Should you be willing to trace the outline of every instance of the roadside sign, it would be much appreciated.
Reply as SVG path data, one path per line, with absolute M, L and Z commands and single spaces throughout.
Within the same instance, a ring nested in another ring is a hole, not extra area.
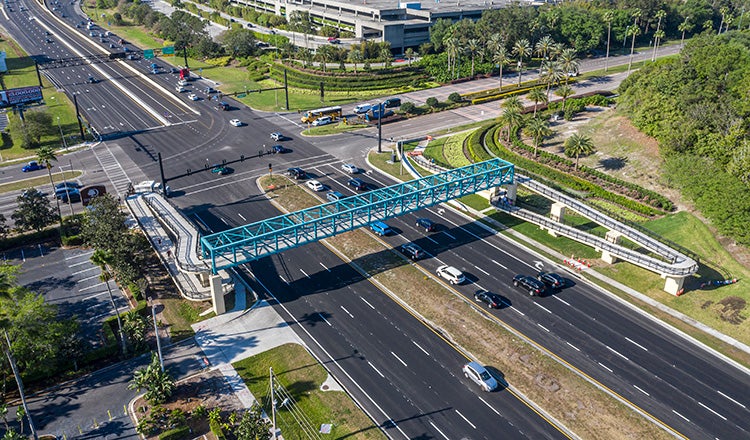
M 93 186 L 89 186 L 81 189 L 80 193 L 81 195 L 81 201 L 83 206 L 88 206 L 92 199 L 100 195 L 106 194 L 106 190 L 105 186 L 101 185 L 97 185 Z
M 152 49 L 145 49 L 143 52 L 144 59 L 150 59 L 154 58 L 154 50 Z
M 174 46 L 167 46 L 162 48 L 162 54 L 165 55 L 174 55 L 175 53 L 175 51 Z

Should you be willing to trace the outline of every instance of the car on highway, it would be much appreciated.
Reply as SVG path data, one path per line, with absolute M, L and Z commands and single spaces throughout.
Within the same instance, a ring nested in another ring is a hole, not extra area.
M 357 114 L 362 114 L 366 113 L 372 109 L 372 104 L 368 103 L 363 103 L 365 104 L 360 104 L 356 106 L 355 105 L 354 112 Z
M 281 145 L 274 145 L 273 147 L 272 145 L 272 150 L 273 154 L 281 154 L 290 153 L 292 150 L 285 147 Z
M 520 287 L 528 291 L 530 296 L 541 296 L 545 289 L 545 284 L 530 276 L 525 275 L 521 274 L 516 274 L 513 279 L 513 286 Z
M 564 278 L 557 274 L 552 272 L 548 272 L 540 271 L 537 275 L 537 280 L 542 282 L 551 288 L 556 289 L 560 289 L 564 287 L 566 282 Z
M 231 108 L 229 104 L 223 101 L 221 101 L 216 105 L 216 109 L 218 110 L 225 111 L 229 111 Z
M 188 85 L 188 81 L 184 79 L 180 79 L 177 84 L 180 86 L 186 86 Z
M 228 122 L 232 125 L 236 127 L 239 127 L 243 125 L 243 123 L 241 120 L 237 119 L 232 119 Z
M 179 85 L 175 87 L 175 91 L 178 93 L 181 93 L 186 91 L 187 89 L 184 87 Z
M 436 273 L 442 278 L 446 280 L 451 284 L 457 285 L 462 284 L 465 280 L 465 276 L 462 271 L 452 266 L 447 265 L 443 265 L 437 268 Z
M 370 224 L 370 229 L 375 233 L 380 236 L 384 236 L 389 235 L 393 232 L 392 228 L 387 224 L 381 221 L 376 221 Z
M 353 178 L 348 181 L 347 184 L 353 188 L 358 191 L 366 191 L 368 188 L 368 184 L 362 180 L 358 178 Z
M 401 106 L 401 99 L 399 98 L 388 98 L 390 99 L 386 99 L 383 103 L 383 107 L 386 108 L 390 108 L 397 107 Z
M 488 308 L 493 308 L 498 309 L 502 307 L 503 302 L 501 298 L 497 295 L 493 293 L 489 292 L 485 290 L 478 290 L 474 295 L 474 299 L 478 302 L 482 302 L 486 304 Z
M 282 141 L 286 138 L 285 137 L 282 133 L 278 132 L 274 132 L 270 134 L 271 139 L 275 141 Z
M 332 202 L 337 201 L 345 197 L 343 194 L 337 191 L 329 191 L 326 195 L 327 200 Z
M 318 191 L 323 191 L 326 187 L 317 180 L 311 180 L 306 182 L 306 185 L 312 190 L 317 192 Z
M 57 199 L 66 203 L 69 202 L 81 202 L 81 197 L 80 193 L 78 189 L 70 188 L 62 188 L 55 191 L 55 196 Z
M 291 177 L 296 180 L 304 179 L 306 177 L 306 173 L 303 169 L 296 167 L 291 168 L 287 169 L 287 175 Z
M 98 81 L 94 76 L 89 76 L 87 80 L 87 83 L 91 84 L 95 84 L 99 82 Z
M 328 41 L 329 44 L 340 44 L 340 42 L 339 38 L 335 37 L 328 37 L 327 41 Z
M 65 188 L 79 189 L 82 186 L 76 182 L 69 182 L 65 181 L 67 182 L 62 182 L 55 185 L 55 189 L 57 190 Z
M 465 376 L 480 387 L 484 391 L 489 392 L 498 388 L 498 381 L 489 373 L 485 367 L 476 362 L 473 361 L 463 366 L 462 370 Z
M 435 223 L 431 220 L 427 218 L 417 218 L 415 224 L 416 226 L 425 230 L 425 232 L 434 232 L 436 227 Z
M 417 245 L 413 243 L 406 243 L 399 247 L 400 252 L 409 258 L 415 261 L 421 259 L 425 257 L 425 252 Z
M 218 92 L 214 89 L 215 88 L 209 86 L 204 89 L 205 93 L 210 94 Z
M 188 99 L 195 101 L 199 100 L 199 98 L 196 94 L 192 93 L 191 92 L 188 96 Z
M 350 163 L 343 163 L 341 167 L 342 170 L 350 174 L 356 174 L 359 172 L 359 168 L 355 165 Z
M 213 166 L 211 172 L 215 174 L 221 175 L 225 175 L 230 173 L 230 169 L 226 166 L 217 164 Z
M 320 126 L 329 124 L 333 123 L 333 119 L 329 116 L 324 116 L 319 118 L 312 122 L 312 126 Z
M 35 161 L 30 161 L 29 163 L 22 167 L 22 172 L 29 172 L 44 169 L 44 166 Z

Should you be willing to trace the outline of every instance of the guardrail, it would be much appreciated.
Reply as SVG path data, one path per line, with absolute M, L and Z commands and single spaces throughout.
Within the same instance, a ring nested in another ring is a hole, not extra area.
M 200 273 L 209 271 L 207 267 L 198 265 L 190 262 L 189 253 L 191 252 L 189 246 L 186 246 L 182 237 L 184 235 L 195 235 L 197 239 L 197 230 L 192 234 L 180 225 L 174 225 L 170 218 L 172 216 L 165 213 L 166 209 L 163 207 L 162 203 L 158 198 L 143 196 L 145 202 L 154 214 L 157 220 L 167 228 L 176 240 L 175 253 L 175 260 L 180 270 L 184 272 L 195 273 Z M 184 259 L 178 257 L 184 253 Z M 183 252 L 178 252 L 181 248 Z

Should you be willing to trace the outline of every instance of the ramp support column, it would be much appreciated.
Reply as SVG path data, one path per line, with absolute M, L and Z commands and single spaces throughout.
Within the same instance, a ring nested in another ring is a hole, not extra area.
M 683 288 L 685 277 L 683 276 L 675 276 L 663 275 L 665 282 L 664 291 L 673 295 L 678 296 L 680 295 Z
M 605 240 L 614 244 L 619 244 L 620 240 L 622 234 L 616 231 L 610 230 L 605 234 Z M 605 250 L 602 250 L 602 255 L 601 259 L 605 262 L 609 264 L 613 264 L 617 261 L 617 257 Z
M 220 315 L 226 313 L 226 308 L 224 300 L 224 296 L 222 286 L 222 277 L 218 275 L 213 275 L 210 280 L 211 290 L 211 294 L 213 305 L 213 309 L 216 315 Z

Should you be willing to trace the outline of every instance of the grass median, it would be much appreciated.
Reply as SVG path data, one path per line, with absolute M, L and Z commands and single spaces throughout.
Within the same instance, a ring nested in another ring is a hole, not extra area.
M 482 363 L 493 366 L 503 373 L 507 381 L 582 438 L 669 438 L 669 435 L 549 356 L 506 329 L 497 317 L 489 314 L 453 290 L 434 280 L 416 266 L 409 264 L 366 231 L 359 229 L 323 241 L 328 245 L 335 248 L 348 259 L 355 262 L 355 267 L 366 273 L 388 293 L 398 292 L 398 299 L 406 303 L 449 340 L 476 356 Z M 320 200 L 283 176 L 274 176 L 272 180 L 265 176 L 260 179 L 263 188 L 273 187 L 268 196 L 285 209 L 292 211 L 319 204 Z

